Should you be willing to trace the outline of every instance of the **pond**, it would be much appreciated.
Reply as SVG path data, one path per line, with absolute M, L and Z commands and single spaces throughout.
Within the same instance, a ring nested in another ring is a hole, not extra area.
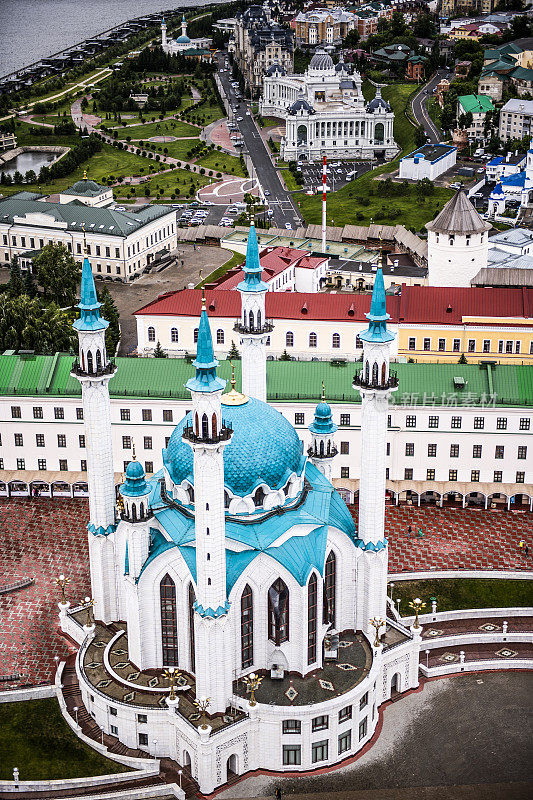
M 13 177 L 17 170 L 24 176 L 27 171 L 32 170 L 38 174 L 42 166 L 49 165 L 56 160 L 58 154 L 54 152 L 40 152 L 28 151 L 20 154 L 14 158 L 4 163 L 0 163 L 0 173 L 3 172 Z

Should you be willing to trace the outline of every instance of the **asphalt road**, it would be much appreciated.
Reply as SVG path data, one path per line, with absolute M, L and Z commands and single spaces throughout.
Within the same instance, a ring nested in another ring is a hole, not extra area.
M 442 138 L 439 131 L 429 116 L 426 103 L 428 98 L 439 82 L 444 78 L 448 78 L 451 74 L 448 70 L 439 70 L 431 79 L 414 97 L 411 104 L 414 117 L 418 124 L 424 128 L 426 135 L 433 144 L 440 142 Z
M 246 112 L 249 108 L 244 100 L 239 103 L 235 98 L 234 90 L 231 86 L 231 70 L 227 70 L 218 74 L 227 97 L 232 105 L 238 104 L 238 110 L 234 119 L 245 142 L 245 148 L 253 163 L 256 179 L 259 180 L 269 205 L 273 212 L 272 222 L 275 227 L 285 227 L 287 222 L 295 229 L 300 223 L 301 217 L 289 193 L 283 187 L 274 164 L 259 131 L 252 115 L 246 117 Z M 222 54 L 219 58 L 219 64 L 223 65 L 225 58 Z

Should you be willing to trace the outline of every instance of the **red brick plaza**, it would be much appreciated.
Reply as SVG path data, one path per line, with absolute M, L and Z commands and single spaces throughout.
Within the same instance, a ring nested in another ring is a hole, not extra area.
M 34 499 L 0 499 L 0 588 L 33 577 L 36 582 L 28 588 L 0 595 L 0 690 L 28 684 L 50 683 L 55 667 L 54 656 L 64 658 L 72 649 L 59 633 L 57 619 L 59 592 L 53 581 L 62 572 L 72 580 L 67 590 L 70 601 L 77 604 L 90 593 L 86 526 L 88 515 L 87 501 L 38 498 Z M 532 551 L 527 562 L 517 544 L 522 538 L 533 552 L 533 514 L 495 511 L 406 507 L 391 507 L 386 508 L 386 528 L 390 544 L 390 572 L 439 569 L 528 569 L 533 562 Z M 25 677 L 12 682 L 1 679 L 17 673 Z M 410 523 L 413 529 L 413 537 L 408 539 L 407 529 Z M 419 540 L 415 535 L 420 527 L 425 537 Z

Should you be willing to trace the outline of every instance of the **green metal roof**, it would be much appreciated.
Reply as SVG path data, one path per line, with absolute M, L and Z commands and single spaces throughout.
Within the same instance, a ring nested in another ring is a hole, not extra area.
M 461 105 L 465 113 L 471 112 L 472 113 L 483 113 L 494 110 L 494 106 L 489 96 L 483 95 L 472 95 L 459 96 L 458 101 Z
M 393 396 L 393 403 L 401 405 L 409 396 L 408 404 L 441 405 L 444 394 L 446 404 L 477 405 L 482 397 L 486 403 L 492 402 L 491 395 L 496 405 L 533 407 L 533 366 L 499 365 L 489 368 L 477 365 L 422 363 L 399 363 L 392 366 L 398 373 L 400 389 Z M 337 367 L 327 362 L 301 361 L 297 362 L 272 361 L 267 363 L 269 401 L 283 400 L 316 403 L 320 397 L 322 380 L 325 384 L 328 402 L 360 402 L 359 394 L 352 387 L 353 375 L 359 367 L 353 361 Z M 57 354 L 53 356 L 0 355 L 0 396 L 56 396 L 81 397 L 81 389 L 78 381 L 69 375 L 74 356 Z M 190 394 L 183 385 L 194 375 L 194 366 L 183 359 L 116 358 L 117 372 L 109 384 L 111 397 L 163 398 L 190 399 Z M 221 361 L 216 371 L 219 376 L 229 381 L 232 375 L 229 361 Z M 241 361 L 235 361 L 237 386 L 240 385 Z M 463 378 L 465 385 L 463 390 L 456 390 L 454 378 Z
M 48 215 L 54 220 L 67 223 L 68 230 L 82 231 L 84 222 L 86 234 L 97 233 L 122 237 L 127 236 L 152 221 L 174 211 L 170 206 L 162 205 L 148 205 L 140 209 L 130 212 L 121 212 L 113 209 L 90 207 L 76 201 L 64 204 L 46 202 L 41 200 L 29 199 L 26 192 L 22 192 L 0 199 L 0 220 L 4 223 L 13 223 L 15 216 L 20 217 L 35 213 Z

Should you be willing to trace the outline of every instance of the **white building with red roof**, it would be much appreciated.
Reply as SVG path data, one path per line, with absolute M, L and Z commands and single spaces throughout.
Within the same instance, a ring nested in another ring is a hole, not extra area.
M 268 287 L 268 291 L 283 292 L 318 292 L 321 287 L 320 279 L 325 279 L 329 264 L 329 258 L 324 256 L 312 256 L 310 251 L 281 246 L 264 248 L 260 255 L 260 262 L 262 270 L 261 279 Z M 242 270 L 238 268 L 227 275 L 226 279 L 217 285 L 217 289 L 231 290 L 236 289 L 242 278 Z

